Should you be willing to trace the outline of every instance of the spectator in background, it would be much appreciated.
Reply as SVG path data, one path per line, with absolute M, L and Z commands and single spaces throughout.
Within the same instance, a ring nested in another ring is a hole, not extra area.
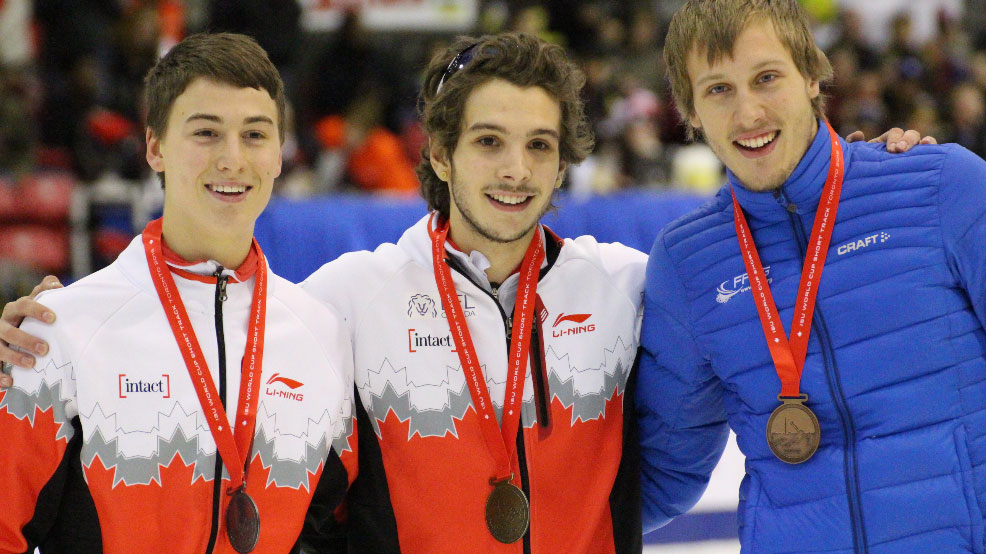
M 946 137 L 947 134 L 943 120 L 939 115 L 939 111 L 936 104 L 930 96 L 921 96 L 911 111 L 907 116 L 904 123 L 906 128 L 913 129 L 922 135 L 938 137 Z
M 841 111 L 838 115 L 843 124 L 842 129 L 859 129 L 870 137 L 869 133 L 877 132 L 888 118 L 888 109 L 884 101 L 883 81 L 880 74 L 874 71 L 865 71 L 856 76 L 854 89 L 850 100 L 840 105 Z
M 951 91 L 958 82 L 968 78 L 968 50 L 959 27 L 943 10 L 939 14 L 938 21 L 939 36 L 937 40 L 930 40 L 921 47 L 921 62 L 925 68 L 923 89 L 934 98 L 947 98 Z M 943 111 L 947 111 L 947 106 L 943 106 Z
M 18 69 L 0 65 L 0 176 L 6 175 L 17 178 L 32 171 L 35 165 L 36 132 L 29 90 L 30 76 L 26 69 Z
M 31 34 L 32 0 L 3 0 L 0 4 L 0 67 L 15 68 L 24 68 L 33 64 L 35 56 Z
M 964 5 L 963 28 L 970 39 L 971 45 L 975 50 L 986 50 L 986 21 L 986 0 L 964 0 Z
M 326 115 L 315 124 L 315 134 L 321 149 L 316 161 L 319 191 L 342 190 L 344 181 L 362 192 L 393 194 L 409 196 L 417 193 L 419 185 L 410 160 L 402 146 L 400 138 L 381 125 L 382 113 L 381 100 L 377 94 L 370 94 L 351 100 L 345 115 Z
M 379 119 L 375 123 L 395 128 L 394 120 L 396 99 L 394 86 L 398 80 L 398 70 L 391 65 L 393 57 L 377 48 L 373 43 L 371 32 L 363 26 L 360 11 L 353 9 L 345 14 L 340 28 L 335 32 L 326 45 L 317 55 L 316 71 L 308 77 L 307 90 L 303 91 L 304 110 L 300 110 L 307 125 L 312 125 L 326 115 L 344 115 L 353 102 L 369 94 L 377 95 L 380 108 L 373 116 Z
M 962 82 L 952 92 L 950 98 L 950 123 L 948 133 L 942 135 L 950 142 L 955 142 L 964 146 L 982 157 L 986 157 L 986 101 L 983 90 L 973 82 Z
M 351 186 L 361 192 L 411 194 L 418 190 L 411 158 L 401 142 L 400 133 L 405 125 L 399 92 L 403 85 L 402 73 L 394 64 L 394 57 L 380 50 L 373 42 L 370 32 L 364 27 L 358 10 L 346 11 L 340 28 L 318 55 L 318 61 L 300 90 L 299 114 L 305 128 L 301 130 L 303 146 L 308 152 L 318 178 L 312 189 L 316 192 L 342 191 Z
M 854 57 L 860 68 L 868 70 L 876 70 L 880 64 L 880 53 L 870 46 L 864 36 L 864 30 L 858 13 L 852 9 L 844 9 L 839 12 L 837 39 L 830 49 L 834 51 L 844 49 L 849 51 Z
M 626 75 L 633 75 L 641 87 L 660 95 L 666 90 L 665 81 L 665 69 L 661 46 L 661 29 L 657 16 L 653 11 L 645 9 L 639 9 L 634 12 L 629 24 L 629 30 L 626 37 L 626 45 L 619 57 L 619 71 Z
M 974 51 L 969 57 L 968 62 L 970 75 L 970 79 L 981 89 L 986 90 L 986 51 Z
M 282 76 L 289 94 L 293 94 L 296 78 L 297 55 L 302 41 L 302 30 L 300 25 L 301 7 L 298 0 L 211 0 L 208 19 L 210 32 L 225 31 L 244 34 L 252 37 L 264 48 Z M 338 67 L 334 64 L 325 67 Z
M 81 170 L 74 149 L 80 126 L 93 106 L 104 104 L 112 87 L 108 67 L 113 51 L 114 26 L 124 13 L 119 3 L 99 0 L 82 0 L 71 2 L 60 0 L 37 0 L 34 4 L 34 17 L 40 29 L 39 67 L 44 94 L 40 119 L 41 142 L 52 149 L 44 161 Z

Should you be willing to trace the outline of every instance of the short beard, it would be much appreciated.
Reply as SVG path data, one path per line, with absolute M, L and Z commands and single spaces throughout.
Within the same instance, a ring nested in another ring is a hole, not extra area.
M 465 223 L 474 231 L 482 237 L 487 240 L 498 243 L 507 244 L 520 240 L 539 224 L 541 219 L 545 213 L 554 207 L 550 200 L 545 205 L 532 224 L 526 228 L 510 235 L 503 235 L 497 234 L 491 229 L 481 224 L 475 216 L 471 213 L 468 203 L 458 192 L 460 189 L 453 184 L 455 181 L 455 171 L 452 169 L 451 173 L 449 186 L 451 199 L 455 204 Z M 551 193 L 553 198 L 554 188 Z

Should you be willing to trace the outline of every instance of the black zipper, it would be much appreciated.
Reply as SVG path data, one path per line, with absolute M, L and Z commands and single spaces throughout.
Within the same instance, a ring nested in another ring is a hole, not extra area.
M 493 300 L 499 311 L 503 322 L 506 341 L 506 347 L 509 360 L 510 346 L 512 334 L 512 319 L 508 318 L 499 300 L 499 285 L 491 285 L 491 290 L 487 291 L 484 287 L 475 282 L 461 265 L 458 259 L 454 257 L 446 257 L 446 263 Z M 521 489 L 526 497 L 530 502 L 530 488 L 524 441 L 524 432 L 523 421 L 520 422 L 516 439 L 518 463 L 520 470 Z M 530 522 L 523 538 L 523 554 L 531 554 L 531 526 Z M 533 338 L 538 337 L 534 334 Z
M 859 487 L 858 464 L 855 445 L 856 441 L 854 421 L 843 391 L 840 374 L 831 340 L 821 306 L 816 303 L 813 316 L 813 326 L 819 339 L 830 395 L 837 408 L 845 438 L 844 458 L 845 482 L 849 503 L 850 517 L 852 524 L 854 551 L 860 554 L 868 554 L 868 546 L 860 503 L 861 493 Z M 780 191 L 779 199 L 789 213 L 789 217 L 798 245 L 801 259 L 806 255 L 808 239 L 805 235 L 804 226 L 801 216 L 796 213 L 797 205 L 788 202 L 786 196 Z
M 545 370 L 544 353 L 540 322 L 537 312 L 532 320 L 530 358 L 532 378 L 534 389 L 535 406 L 537 415 L 538 427 L 543 430 L 549 430 L 551 425 L 550 416 L 550 404 L 548 394 L 548 385 Z
M 213 274 L 217 280 L 215 295 L 215 302 L 214 317 L 217 341 L 219 388 L 219 397 L 225 410 L 226 404 L 226 363 L 222 306 L 227 297 L 226 289 L 228 276 L 221 275 L 224 268 L 220 265 Z M 217 539 L 219 525 L 220 509 L 222 497 L 222 478 L 223 462 L 218 450 L 217 444 L 214 484 L 212 523 L 208 547 L 205 554 L 211 554 L 214 550 Z

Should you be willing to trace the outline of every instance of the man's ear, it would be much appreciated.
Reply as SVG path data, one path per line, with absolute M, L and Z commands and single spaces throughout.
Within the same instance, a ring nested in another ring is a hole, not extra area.
M 146 159 L 150 167 L 156 172 L 160 173 L 164 171 L 164 161 L 160 146 L 161 146 L 161 139 L 154 133 L 152 129 L 148 127 L 145 132 L 146 152 Z
M 560 188 L 564 180 L 565 174 L 568 166 L 567 162 L 562 161 L 559 165 L 559 171 L 558 175 L 556 179 L 555 188 Z
M 808 93 L 810 99 L 814 99 L 818 97 L 820 93 L 820 82 L 816 79 L 811 79 L 808 84 Z
M 695 112 L 693 111 L 689 118 L 689 122 L 691 126 L 697 129 L 701 129 L 702 127 L 701 121 Z
M 429 147 L 429 156 L 431 167 L 439 179 L 447 183 L 449 181 L 451 173 L 451 166 L 447 151 L 443 148 L 438 146 L 437 142 L 432 140 Z

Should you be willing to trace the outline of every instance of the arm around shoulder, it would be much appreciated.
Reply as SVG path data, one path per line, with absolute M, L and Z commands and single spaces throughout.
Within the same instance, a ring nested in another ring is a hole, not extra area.
M 694 506 L 706 488 L 709 478 L 725 447 L 728 431 L 722 401 L 722 386 L 697 344 L 691 329 L 687 294 L 662 243 L 663 234 L 658 238 L 647 266 L 639 369 L 636 398 L 641 451 L 643 526 L 645 532 L 661 526 Z

